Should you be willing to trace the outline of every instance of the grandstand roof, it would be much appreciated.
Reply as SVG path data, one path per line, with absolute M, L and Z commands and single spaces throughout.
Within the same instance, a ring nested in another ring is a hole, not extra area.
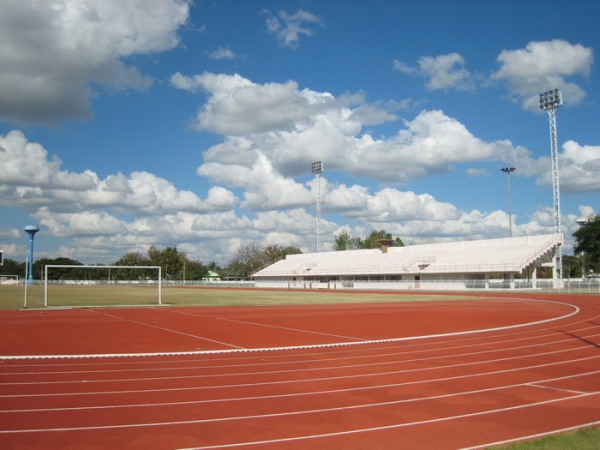
M 436 274 L 447 273 L 462 273 L 466 274 L 483 273 L 521 273 L 525 268 L 547 261 L 554 253 L 556 247 L 562 244 L 563 240 L 561 233 L 543 235 L 514 237 L 499 239 L 466 241 L 374 249 L 354 250 L 287 255 L 285 259 L 271 265 L 254 274 L 254 278 L 275 278 L 329 276 Z

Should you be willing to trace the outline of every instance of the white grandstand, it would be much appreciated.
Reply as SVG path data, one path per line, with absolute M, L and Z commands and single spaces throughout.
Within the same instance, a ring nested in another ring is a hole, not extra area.
M 382 289 L 405 289 L 422 288 L 433 289 L 488 288 L 499 281 L 506 287 L 515 287 L 516 283 L 525 287 L 536 287 L 537 281 L 535 267 L 549 265 L 555 261 L 556 250 L 564 242 L 561 234 L 544 235 L 420 245 L 400 247 L 388 247 L 384 241 L 380 249 L 353 250 L 291 255 L 261 270 L 253 275 L 256 287 L 320 288 L 339 289 L 349 288 Z M 520 276 L 520 280 L 515 280 L 515 276 Z

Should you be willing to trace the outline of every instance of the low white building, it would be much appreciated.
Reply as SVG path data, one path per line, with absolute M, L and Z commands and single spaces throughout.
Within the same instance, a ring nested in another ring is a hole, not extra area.
M 535 268 L 542 265 L 555 265 L 556 250 L 564 242 L 561 234 L 543 235 L 419 245 L 400 247 L 388 247 L 384 241 L 379 249 L 352 250 L 291 255 L 253 274 L 256 287 L 324 289 L 455 289 L 500 287 L 505 288 L 523 287 L 536 288 L 537 284 Z

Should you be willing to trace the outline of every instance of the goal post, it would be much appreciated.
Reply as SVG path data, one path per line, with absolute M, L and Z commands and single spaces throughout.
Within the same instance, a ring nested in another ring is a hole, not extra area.
M 19 275 L 5 274 L 0 274 L 0 284 L 15 285 L 19 286 Z
M 136 266 L 92 265 L 44 265 L 44 306 L 48 308 L 48 285 L 57 284 L 64 286 L 156 286 L 158 291 L 157 296 L 157 304 L 162 306 L 162 271 L 160 266 Z M 50 280 L 48 275 L 53 269 L 82 270 L 89 269 L 96 275 L 102 271 L 106 271 L 105 279 L 80 279 L 72 276 L 67 279 Z M 156 271 L 156 282 L 147 276 L 148 271 Z M 126 279 L 123 279 L 118 276 L 126 269 Z M 133 274 L 136 271 L 141 271 L 141 275 L 138 275 L 136 280 Z M 115 271 L 111 278 L 111 270 Z

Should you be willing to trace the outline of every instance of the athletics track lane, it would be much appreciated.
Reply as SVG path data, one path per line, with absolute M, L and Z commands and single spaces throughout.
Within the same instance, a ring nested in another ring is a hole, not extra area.
M 16 311 L 0 311 L 0 355 L 52 355 L 179 352 L 249 348 L 263 348 L 355 342 L 478 330 L 523 324 L 550 319 L 574 312 L 574 308 L 566 304 L 514 299 L 488 299 L 484 301 L 451 301 L 435 302 L 434 306 L 428 302 L 303 306 L 175 308 L 167 307 L 105 309 L 99 308 Z
M 600 297 L 568 299 L 581 309 L 577 314 L 554 322 L 491 332 L 361 345 L 245 353 L 202 354 L 158 357 L 25 360 L 4 359 L 0 369 L 0 441 L 4 448 L 222 448 L 235 444 L 248 444 L 241 448 L 413 448 L 462 448 L 554 431 L 600 421 L 599 395 L 600 387 Z M 288 324 L 274 319 L 271 309 L 258 311 L 235 319 L 287 332 Z M 524 314 L 509 302 L 516 318 L 504 317 L 505 324 L 522 321 Z M 351 320 L 346 317 L 346 328 L 335 327 L 331 335 L 344 331 L 352 338 Z M 324 331 L 321 324 L 306 329 L 307 336 Z M 476 325 L 500 322 L 499 318 L 482 318 Z M 474 315 L 461 325 L 472 331 Z M 367 311 L 354 315 L 360 323 Z M 431 334 L 427 324 L 422 322 L 426 334 Z M 393 327 L 383 325 L 384 335 Z M 440 304 L 432 303 L 428 305 L 433 311 Z M 476 308 L 478 302 L 463 302 Z M 387 315 L 376 314 L 379 322 Z M 294 307 L 301 317 L 303 308 Z

